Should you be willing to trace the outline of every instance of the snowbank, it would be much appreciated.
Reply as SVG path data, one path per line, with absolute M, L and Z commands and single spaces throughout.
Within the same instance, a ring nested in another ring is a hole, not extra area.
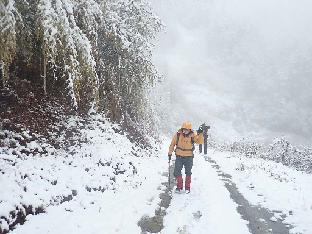
M 31 139 L 29 132 L 18 134 L 6 131 L 7 143 L 0 150 L 0 183 L 1 187 L 0 200 L 0 233 L 4 233 L 9 229 L 18 228 L 12 233 L 47 233 L 49 230 L 54 233 L 77 233 L 93 233 L 85 230 L 95 230 L 95 234 L 99 229 L 108 228 L 116 231 L 116 227 L 123 228 L 122 223 L 126 222 L 125 217 L 132 219 L 134 233 L 138 232 L 139 228 L 136 224 L 143 213 L 149 210 L 153 211 L 159 198 L 154 198 L 151 202 L 139 204 L 140 200 L 150 200 L 157 192 L 157 188 L 160 183 L 161 171 L 165 170 L 165 161 L 158 158 L 159 150 L 156 146 L 152 149 L 143 149 L 131 143 L 125 135 L 119 133 L 119 127 L 110 123 L 98 116 L 94 116 L 88 123 L 83 124 L 78 117 L 72 117 L 66 123 L 67 127 L 79 129 L 77 142 L 66 148 L 56 149 L 47 143 L 43 143 L 44 139 Z M 28 143 L 24 146 L 20 146 L 16 138 L 27 138 L 28 133 Z M 139 203 L 133 204 L 131 210 L 123 210 L 124 205 L 134 201 Z M 90 219 L 85 219 L 91 215 L 99 223 L 90 224 Z M 65 136 L 61 135 L 58 139 L 61 143 Z M 15 148 L 10 147 L 10 142 L 14 142 Z M 47 213 L 43 215 L 32 216 L 43 212 Z M 114 221 L 109 219 L 110 216 L 118 219 Z M 24 225 L 20 226 L 24 221 L 28 221 Z M 75 141 L 75 136 L 72 136 L 72 141 Z M 78 145 L 78 141 L 85 142 Z M 143 193 L 143 189 L 148 191 Z

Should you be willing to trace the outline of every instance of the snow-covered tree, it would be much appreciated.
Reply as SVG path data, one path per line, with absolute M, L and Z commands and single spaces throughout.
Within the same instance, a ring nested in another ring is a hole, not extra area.
M 152 51 L 152 40 L 161 27 L 160 21 L 154 14 L 147 0 L 93 0 L 89 1 L 77 0 L 1 0 L 1 47 L 0 51 L 1 61 L 7 69 L 10 65 L 11 71 L 18 79 L 28 79 L 41 86 L 44 94 L 55 95 L 62 95 L 68 97 L 73 108 L 79 111 L 87 112 L 91 107 L 97 107 L 107 113 L 113 121 L 121 122 L 125 128 L 142 129 L 149 130 L 154 123 L 149 101 L 147 97 L 148 90 L 159 77 L 151 61 Z
M 102 73 L 101 86 L 102 105 L 106 109 L 108 106 L 110 116 L 116 120 L 120 120 L 126 125 L 132 125 L 147 120 L 152 120 L 151 116 L 147 117 L 148 107 L 146 96 L 146 91 L 153 83 L 158 78 L 157 73 L 151 61 L 151 52 L 152 46 L 151 41 L 161 27 L 160 21 L 152 12 L 147 1 L 141 0 L 120 0 L 114 1 L 113 0 L 103 2 L 102 6 L 104 14 L 104 22 L 102 29 L 104 33 L 101 34 L 101 40 L 106 42 L 100 46 L 101 66 Z M 145 126 L 150 124 L 145 122 Z M 135 126 L 137 130 L 139 126 Z
M 15 29 L 16 25 L 16 18 L 19 16 L 14 5 L 14 0 L 1 0 L 0 3 L 0 65 L 2 74 L 1 75 L 2 79 L 0 82 L 2 87 L 6 81 L 9 77 L 8 76 L 8 68 L 13 59 L 16 52 L 16 33 Z
M 57 0 L 52 2 L 48 0 L 40 0 L 38 6 L 38 35 L 41 40 L 41 45 L 43 61 L 43 70 L 45 70 L 48 63 L 53 69 L 55 79 L 56 78 L 60 78 L 66 81 L 67 91 L 75 108 L 86 105 L 88 108 L 90 102 L 94 101 L 97 94 L 98 85 L 95 59 L 92 53 L 92 45 L 86 34 L 83 31 L 77 24 L 76 19 L 77 2 L 71 1 L 63 1 Z M 85 4 L 85 9 L 88 10 L 89 4 Z M 43 76 L 46 80 L 46 73 L 44 72 Z

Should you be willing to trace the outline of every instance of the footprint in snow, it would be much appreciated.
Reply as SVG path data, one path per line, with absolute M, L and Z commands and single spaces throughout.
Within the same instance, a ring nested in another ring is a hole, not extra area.
M 196 221 L 200 221 L 199 220 L 202 216 L 202 215 L 201 211 L 196 211 L 198 212 L 194 212 L 193 215 L 193 216 Z
M 191 233 L 187 231 L 189 230 L 186 229 L 188 229 L 187 225 L 182 226 L 184 227 L 180 227 L 177 229 L 177 233 L 182 234 L 189 234 Z

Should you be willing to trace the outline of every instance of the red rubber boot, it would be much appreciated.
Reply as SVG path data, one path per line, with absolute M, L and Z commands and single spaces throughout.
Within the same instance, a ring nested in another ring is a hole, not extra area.
M 191 180 L 191 176 L 186 176 L 185 181 L 185 187 L 186 193 L 190 193 L 190 188 Z
M 183 180 L 182 176 L 177 176 L 176 178 L 177 186 L 175 191 L 176 193 L 180 193 L 183 189 Z

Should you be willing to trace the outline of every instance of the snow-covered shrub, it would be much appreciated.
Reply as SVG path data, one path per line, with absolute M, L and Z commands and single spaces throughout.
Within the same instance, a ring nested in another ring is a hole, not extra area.
M 219 150 L 228 151 L 249 157 L 259 157 L 281 163 L 285 165 L 293 167 L 299 170 L 305 171 L 312 174 L 312 149 L 308 148 L 300 149 L 294 146 L 288 141 L 284 137 L 274 139 L 273 143 L 269 145 L 262 145 L 252 141 L 244 139 L 235 142 L 229 143 L 216 143 L 210 146 Z
M 291 143 L 284 138 L 276 138 L 272 144 L 267 147 L 261 152 L 259 152 L 258 156 L 278 162 L 288 166 L 292 166 L 296 168 L 297 169 L 312 173 L 312 150 L 308 148 L 306 149 L 299 149 L 291 144 Z

